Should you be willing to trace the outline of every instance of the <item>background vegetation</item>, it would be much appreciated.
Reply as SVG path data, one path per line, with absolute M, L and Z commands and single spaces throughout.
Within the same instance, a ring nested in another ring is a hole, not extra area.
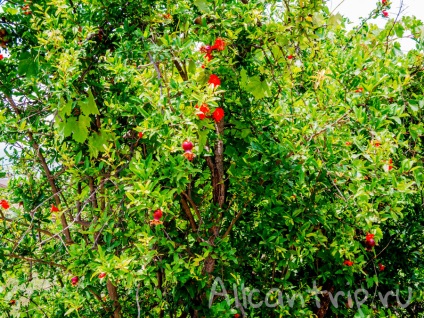
M 247 317 L 309 317 L 366 316 L 370 317 L 417 316 L 423 311 L 423 133 L 423 23 L 411 17 L 389 17 L 384 30 L 365 21 L 348 32 L 343 18 L 329 11 L 324 1 L 203 0 L 93 1 L 79 0 L 23 1 L 4 1 L 1 8 L 0 31 L 3 58 L 0 62 L 0 141 L 7 142 L 14 175 L 2 196 L 0 236 L 0 317 L 231 317 L 237 314 Z M 271 288 L 278 288 L 285 294 L 301 293 L 305 300 L 304 308 L 298 301 L 273 308 L 242 306 L 218 296 L 207 306 L 214 278 L 220 277 L 231 294 L 233 284 L 259 289 L 252 301 L 259 302 Z M 321 296 L 321 308 L 316 308 L 315 299 L 308 291 L 315 281 L 319 288 L 334 292 L 367 288 L 371 297 L 360 309 L 342 296 L 338 308 L 331 305 L 328 293 Z M 411 304 L 404 309 L 390 296 L 388 308 L 379 301 L 378 292 L 398 291 L 402 304 L 408 299 L 408 287 L 413 290 Z M 418 48 L 403 55 L 395 39 L 411 34 Z M 391 2 L 379 2 L 369 18 L 384 14 Z M 195 147 L 185 154 L 181 144 L 188 139 Z

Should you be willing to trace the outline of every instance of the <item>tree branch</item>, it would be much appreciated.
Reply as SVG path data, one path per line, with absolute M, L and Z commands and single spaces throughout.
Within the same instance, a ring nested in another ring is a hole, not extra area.
M 36 153 L 39 160 L 53 192 L 54 197 L 56 205 L 59 206 L 60 204 L 59 190 L 56 185 L 54 178 L 41 151 L 40 147 L 34 138 L 32 131 L 28 131 L 27 134 L 30 141 Z M 73 244 L 68 226 L 65 214 L 63 212 L 61 215 L 61 223 L 63 228 L 63 232 L 65 236 L 67 244 Z M 15 102 L 11 97 L 6 95 L 6 98 L 17 115 L 20 117 L 21 113 Z

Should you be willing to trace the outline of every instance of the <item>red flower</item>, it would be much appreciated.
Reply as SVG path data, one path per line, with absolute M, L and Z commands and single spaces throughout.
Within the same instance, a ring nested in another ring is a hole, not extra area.
M 290 55 L 286 57 L 290 60 L 294 58 L 294 56 L 292 55 Z
M 4 200 L 0 200 L 0 204 L 2 208 L 6 210 L 10 208 L 10 206 L 8 202 L 9 201 Z
M 163 214 L 161 210 L 159 209 L 157 209 L 154 213 L 153 215 L 155 220 L 160 220 L 162 218 Z
M 348 141 L 344 144 L 346 144 L 346 146 L 350 146 L 352 143 Z
M 362 93 L 363 89 L 364 88 L 359 87 L 359 88 L 354 91 L 357 93 Z
M 214 74 L 211 74 L 209 79 L 208 83 L 214 85 L 214 86 L 218 86 L 222 83 L 221 82 L 218 76 Z
M 389 13 L 385 10 L 383 10 L 382 13 L 384 17 L 388 17 L 389 15 Z
M 353 264 L 353 262 L 349 260 L 345 260 L 343 264 L 348 266 L 352 266 Z
M 138 137 L 140 140 L 143 136 L 143 133 L 142 132 L 138 132 Z
M 205 58 L 207 62 L 208 60 L 208 62 L 212 60 L 213 58 L 212 54 L 209 52 L 207 54 L 206 52 Z
M 0 55 L 0 59 L 1 61 L 4 57 L 1 53 Z
M 375 235 L 373 234 L 367 233 L 366 238 L 367 242 L 368 241 L 374 238 Z
M 234 313 L 234 318 L 240 318 L 240 314 L 236 313 L 235 315 Z
M 192 161 L 194 159 L 195 155 L 190 151 L 186 151 L 183 155 L 187 160 Z
M 225 43 L 223 39 L 219 38 L 218 37 L 215 41 L 214 45 L 212 46 L 212 50 L 214 50 L 223 51 L 225 48 Z
M 384 271 L 385 267 L 385 266 L 380 263 L 378 264 L 379 268 L 380 271 Z
M 51 208 L 51 212 L 59 212 L 58 206 L 57 208 L 56 206 L 52 204 Z
M 197 104 L 195 107 L 197 110 L 197 115 L 200 120 L 202 120 L 208 117 L 210 110 L 207 104 L 203 104 L 199 107 Z
M 204 69 L 205 67 L 204 63 L 203 65 L 202 63 L 201 68 Z
M 106 274 L 107 273 L 103 272 L 99 274 L 98 278 L 101 279 L 107 276 L 106 275 Z
M 389 159 L 388 171 L 392 170 L 393 168 L 392 162 L 393 163 L 392 159 Z
M 382 4 L 385 5 L 387 4 L 387 0 L 382 0 Z
M 213 112 L 212 116 L 216 123 L 220 122 L 223 118 L 224 116 L 224 112 L 223 108 L 218 108 Z
M 381 142 L 376 140 L 376 141 L 373 142 L 374 146 L 379 147 L 381 144 Z

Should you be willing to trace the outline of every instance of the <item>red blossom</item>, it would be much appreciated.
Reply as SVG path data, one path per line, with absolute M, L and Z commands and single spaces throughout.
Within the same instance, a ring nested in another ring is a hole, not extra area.
M 140 140 L 143 136 L 143 132 L 138 132 L 138 137 Z
M 4 57 L 1 53 L 0 55 L 0 59 L 1 61 Z
M 391 171 L 393 168 L 393 164 L 392 166 L 393 160 L 390 158 L 388 162 L 389 164 L 388 165 L 388 169 L 387 167 L 388 171 Z
M 363 89 L 364 88 L 359 87 L 359 88 L 354 91 L 357 93 L 362 93 Z
M 384 271 L 385 267 L 385 266 L 380 263 L 378 264 L 379 268 L 380 271 Z
M 208 60 L 208 62 L 212 60 L 213 58 L 212 54 L 209 52 L 205 54 L 205 58 L 207 62 Z
M 346 144 L 346 146 L 350 146 L 352 143 L 348 141 L 344 144 Z
M 347 260 L 345 260 L 343 264 L 347 266 L 352 266 L 353 265 L 353 261 Z
M 212 46 L 212 50 L 214 50 L 223 51 L 225 48 L 225 43 L 223 39 L 219 38 L 218 37 L 215 41 L 214 45 Z
M 212 116 L 216 123 L 220 122 L 223 118 L 224 116 L 224 112 L 223 108 L 218 108 L 213 112 Z
M 183 155 L 187 160 L 192 161 L 194 159 L 195 155 L 190 151 L 186 151 Z
M 51 212 L 59 212 L 58 206 L 57 208 L 56 206 L 52 204 L 51 208 Z
M 99 274 L 98 278 L 101 279 L 107 276 L 106 275 L 106 274 L 107 273 L 103 272 Z
M 202 120 L 208 117 L 210 110 L 207 104 L 203 104 L 199 107 L 197 104 L 195 107 L 197 110 L 197 115 L 200 120 Z
M 155 220 L 159 220 L 161 219 L 163 215 L 162 210 L 158 209 L 154 212 L 154 214 L 153 215 Z
M 292 55 L 290 55 L 286 57 L 290 60 L 294 58 L 294 56 Z
M 374 238 L 375 235 L 370 233 L 367 233 L 366 236 L 366 240 L 368 241 Z
M 221 82 L 218 76 L 214 74 L 211 74 L 209 79 L 208 83 L 214 85 L 214 86 L 218 86 L 222 83 Z
M 4 200 L 0 200 L 0 204 L 2 208 L 6 210 L 10 208 L 10 206 L 8 202 L 9 201 Z
M 382 13 L 384 17 L 388 17 L 389 15 L 389 13 L 385 10 L 383 10 Z

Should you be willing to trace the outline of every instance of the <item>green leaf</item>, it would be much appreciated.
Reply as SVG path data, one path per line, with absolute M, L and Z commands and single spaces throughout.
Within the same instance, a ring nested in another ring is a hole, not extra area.
M 78 120 L 77 122 L 76 117 L 71 117 L 66 120 L 66 124 L 63 128 L 63 137 L 67 137 L 73 134 L 73 139 L 78 142 L 83 143 L 87 138 L 88 134 L 88 130 L 87 128 L 90 124 L 90 118 L 87 116 L 81 115 Z
M 77 128 L 73 131 L 73 139 L 78 142 L 81 143 L 83 143 L 87 138 L 88 134 L 88 130 L 86 126 L 84 125 L 79 121 L 78 124 Z
M 78 124 L 77 125 L 77 121 L 76 117 L 71 117 L 66 120 L 66 126 L 65 124 L 63 135 L 64 133 L 64 137 L 66 137 L 70 136 L 73 132 L 75 128 Z
M 83 114 L 88 115 L 96 115 L 100 114 L 98 109 L 93 95 L 90 89 L 88 92 L 88 98 L 82 101 L 79 101 L 78 104 L 80 107 Z
M 255 76 L 250 79 L 250 80 L 248 85 L 246 89 L 246 91 L 250 92 L 255 98 L 257 100 L 261 99 L 265 97 L 269 97 L 271 96 L 270 85 L 266 80 L 262 81 L 260 81 L 259 76 Z
M 203 131 L 199 131 L 199 142 L 198 146 L 199 150 L 199 154 L 201 154 L 202 153 L 205 146 L 207 142 L 208 130 L 201 130 Z
M 99 153 L 99 152 L 103 152 L 105 150 L 104 145 L 107 145 L 108 141 L 110 138 L 110 134 L 103 130 L 102 130 L 98 133 L 93 133 L 88 139 L 88 143 L 90 155 L 90 157 L 97 157 Z
M 203 0 L 195 0 L 194 3 L 198 8 L 201 12 L 205 12 L 206 13 L 210 11 L 207 1 Z
M 72 100 L 71 100 L 66 103 L 64 99 L 62 98 L 60 99 L 59 108 L 59 114 L 62 118 L 62 119 L 66 116 L 64 115 L 70 116 L 72 109 Z

